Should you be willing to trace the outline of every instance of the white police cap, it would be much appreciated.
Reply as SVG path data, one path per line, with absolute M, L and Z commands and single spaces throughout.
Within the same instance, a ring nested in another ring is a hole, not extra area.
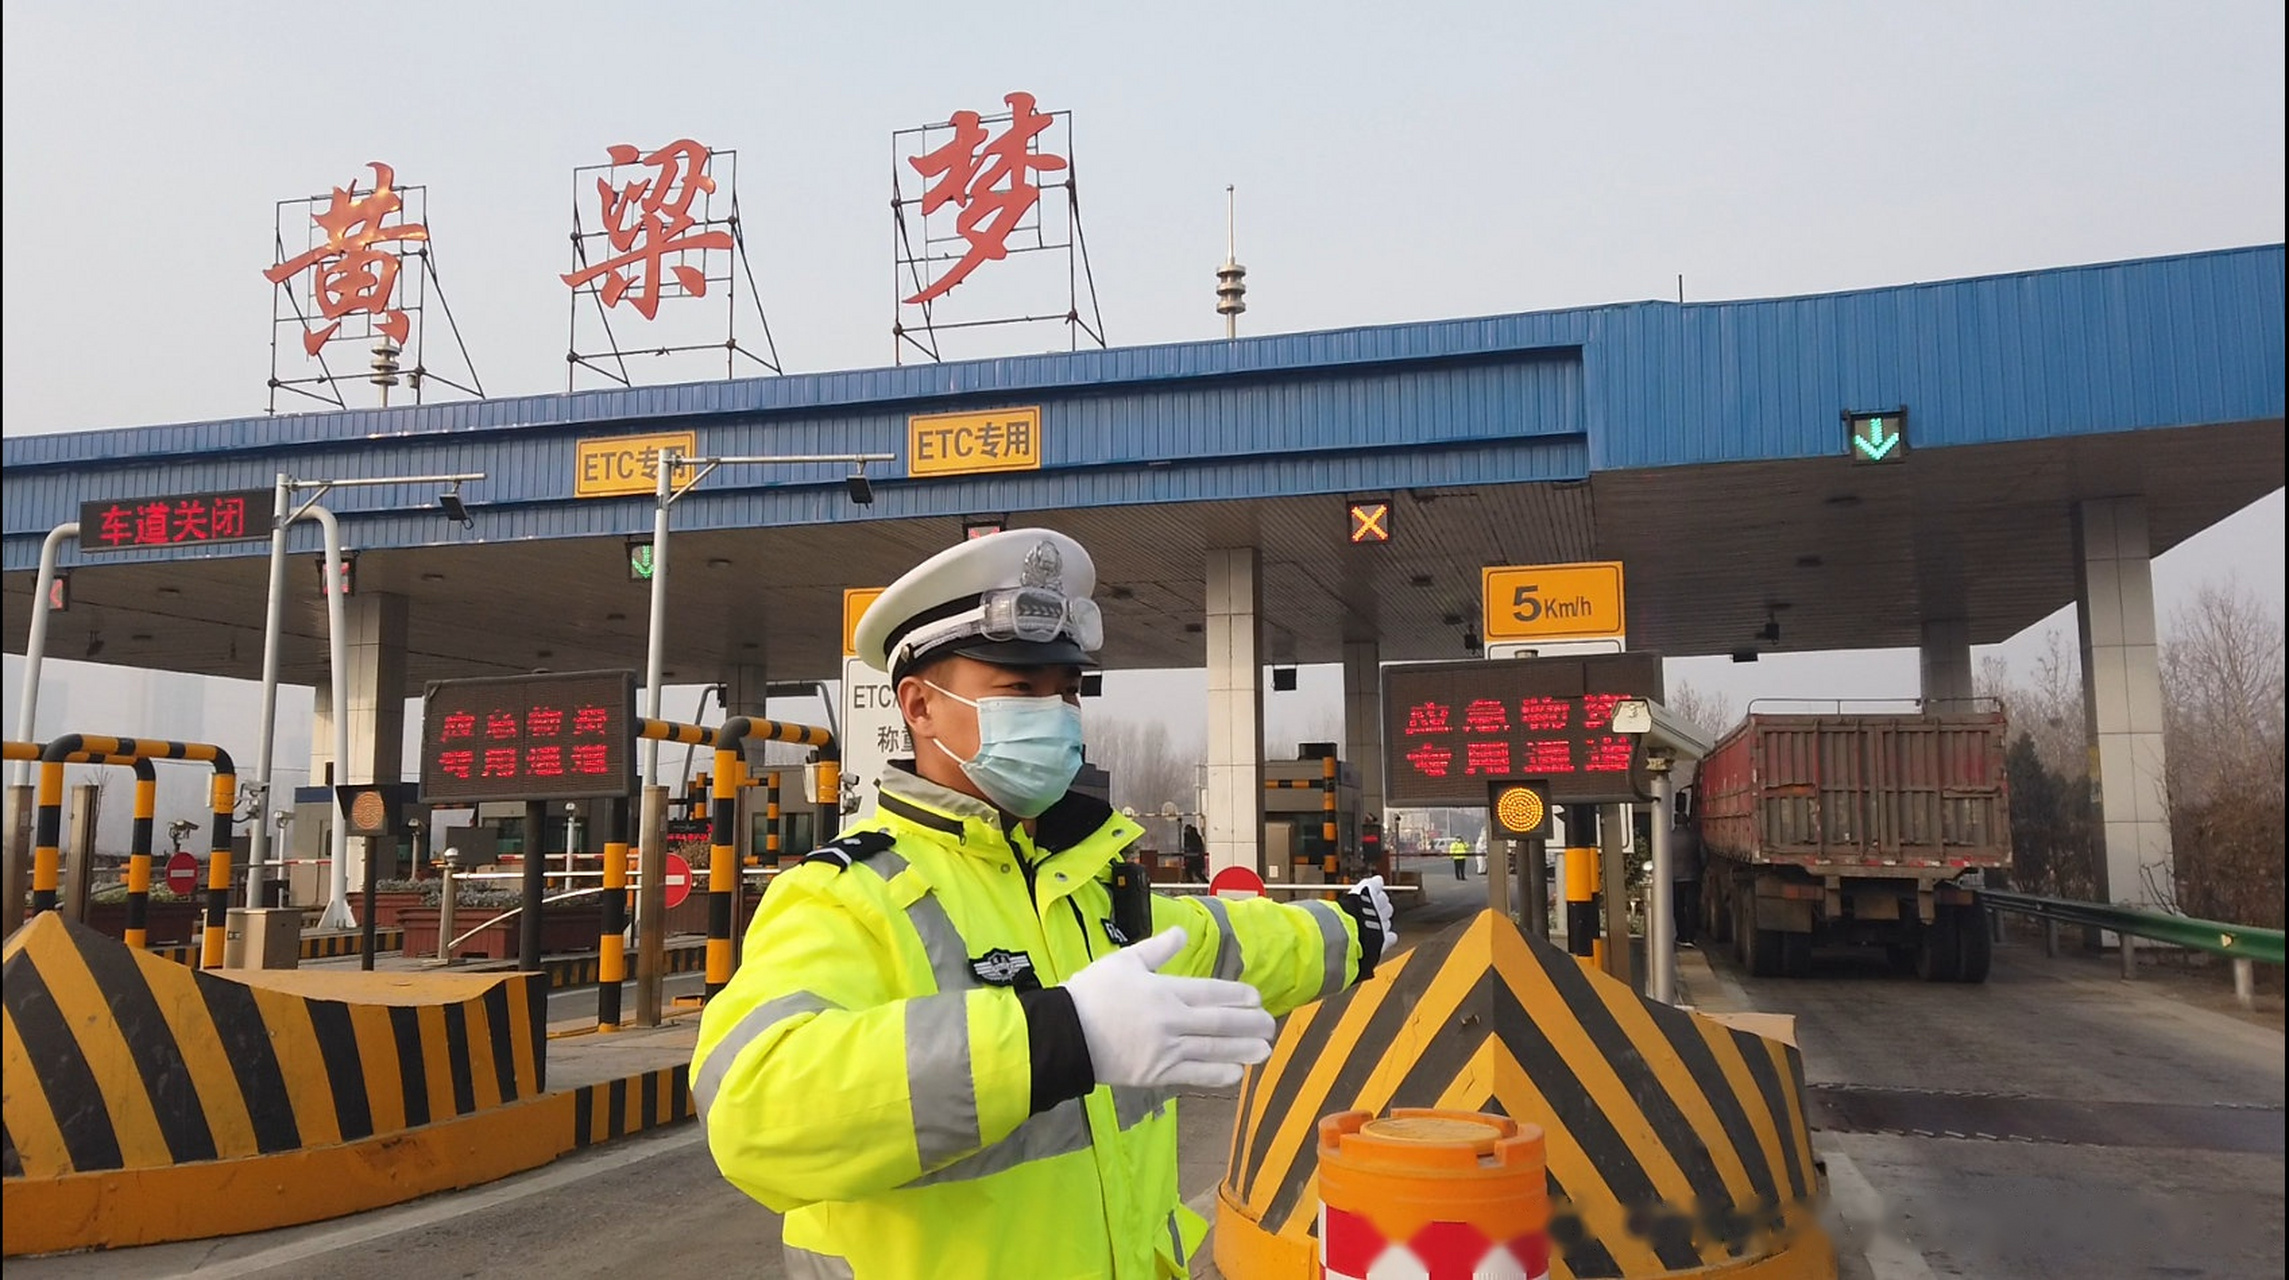
M 1088 552 L 1074 539 L 1051 530 L 1023 527 L 972 539 L 940 552 L 903 575 L 867 608 L 855 631 L 856 654 L 875 669 L 898 676 L 921 659 L 957 654 L 1002 666 L 1094 665 L 1093 652 L 1102 645 L 1102 618 L 1092 599 L 1097 574 Z

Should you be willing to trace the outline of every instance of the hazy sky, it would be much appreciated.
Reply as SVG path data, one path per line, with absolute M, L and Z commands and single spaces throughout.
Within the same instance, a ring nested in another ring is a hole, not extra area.
M 890 350 L 889 133 L 1025 90 L 1076 117 L 1073 151 L 1104 322 L 1117 345 L 1211 336 L 1226 183 L 1239 186 L 1239 254 L 1251 269 L 1245 331 L 1257 333 L 1675 296 L 1704 299 L 1823 291 L 2281 240 L 2284 220 L 2283 7 L 2281 3 L 1763 4 L 1315 3 L 1033 7 L 812 4 L 399 3 L 365 11 L 301 4 L 9 3 L 3 13 L 4 429 L 10 434 L 260 413 L 268 358 L 274 202 L 350 182 L 373 159 L 430 188 L 428 215 L 443 282 L 489 392 L 562 389 L 571 172 L 615 144 L 689 137 L 738 150 L 747 242 L 786 368 L 811 371 L 885 364 Z M 2164 612 L 2205 580 L 2235 580 L 2281 607 L 2283 506 L 2279 491 L 2160 564 Z M 1683 675 L 1734 695 L 1913 693 L 1912 653 L 1678 664 Z M 1107 710 L 1139 714 L 1196 678 L 1116 678 Z M 1314 720 L 1333 672 L 1307 672 L 1304 691 L 1275 700 L 1273 731 Z M 1046 332 L 1001 349 L 1050 346 Z

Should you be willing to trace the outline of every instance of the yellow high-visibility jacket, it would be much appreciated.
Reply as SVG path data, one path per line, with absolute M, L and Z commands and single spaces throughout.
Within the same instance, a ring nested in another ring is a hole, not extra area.
M 785 1216 L 783 1238 L 790 1277 L 1121 1279 L 1182 1276 L 1206 1224 L 1179 1203 L 1173 1094 L 1094 1085 L 1071 1000 L 1055 986 L 1118 945 L 1109 872 L 1142 830 L 1098 801 L 1074 793 L 1043 815 L 1033 838 L 985 804 L 893 767 L 883 784 L 877 815 L 772 883 L 746 935 L 744 960 L 729 985 L 706 1005 L 691 1080 L 714 1158 L 728 1181 Z M 1186 927 L 1190 944 L 1163 972 L 1246 980 L 1276 1015 L 1340 989 L 1360 972 L 1360 921 L 1338 903 L 1153 897 L 1152 928 Z

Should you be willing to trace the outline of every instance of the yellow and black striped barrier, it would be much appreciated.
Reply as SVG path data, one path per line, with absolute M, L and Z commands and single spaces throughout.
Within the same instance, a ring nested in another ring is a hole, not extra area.
M 1602 971 L 1604 967 L 1599 896 L 1601 874 L 1599 850 L 1595 847 L 1575 846 L 1563 849 L 1563 872 L 1567 950 Z
M 299 960 L 306 961 L 363 955 L 363 932 L 349 931 L 306 935 L 300 939 Z M 196 966 L 201 950 L 196 943 L 149 948 L 147 953 L 157 958 L 177 963 Z M 403 951 L 404 931 L 401 927 L 375 929 L 377 954 Z
M 238 971 L 222 976 L 174 965 L 47 912 L 9 938 L 0 967 L 5 1013 L 5 1146 L 0 1175 L 37 1179 L 253 1157 L 383 1136 L 537 1095 L 545 1082 L 545 987 L 539 975 Z
M 769 770 L 763 776 L 765 811 L 765 847 L 762 860 L 765 865 L 784 869 L 783 854 L 781 796 L 781 771 Z
M 102 757 L 109 761 L 166 759 L 208 763 L 214 772 L 210 800 L 212 819 L 206 910 L 202 934 L 202 968 L 220 968 L 223 962 L 225 929 L 231 890 L 231 840 L 236 791 L 235 767 L 227 751 L 213 744 L 71 733 L 43 746 L 38 786 L 32 910 L 42 912 L 55 910 L 61 866 L 61 840 L 64 764 L 76 759 Z M 148 891 L 148 858 L 144 880 Z
M 746 717 L 732 717 L 715 731 L 715 764 L 711 780 L 710 845 L 708 876 L 708 935 L 705 998 L 711 998 L 728 984 L 736 964 L 733 918 L 740 885 L 740 860 L 737 854 L 737 792 L 745 776 L 744 745 L 750 741 L 779 741 L 817 747 L 832 747 L 834 739 L 831 730 L 816 726 Z M 821 795 L 835 794 L 822 780 Z M 773 836 L 778 823 L 769 822 Z
M 598 997 L 598 1031 L 618 1031 L 621 1015 L 621 985 L 626 979 L 625 931 L 627 924 L 627 883 L 630 807 L 625 796 L 608 800 L 610 828 L 604 852 L 599 949 L 595 980 L 601 985 Z
M 1547 1144 L 1555 1277 L 1660 1277 L 1718 1267 L 1728 1280 L 1834 1276 L 1833 1250 L 1814 1219 L 1821 1188 L 1805 1120 L 1803 1059 L 1794 1046 L 1651 1001 L 1489 912 L 1386 960 L 1373 980 L 1288 1015 L 1270 1058 L 1243 1082 L 1215 1237 L 1216 1260 L 1226 1275 L 1272 1280 L 1317 1277 L 1317 1120 L 1330 1113 L 1401 1106 L 1496 1112 L 1542 1126 Z
M 5 989 L 5 1139 L 0 1144 L 0 1226 L 6 1255 L 130 1246 L 249 1233 L 366 1211 L 523 1172 L 587 1146 L 693 1118 L 686 1062 L 551 1093 L 545 1091 L 544 979 L 540 975 L 261 971 L 217 975 L 169 963 L 46 913 L 8 940 L 0 970 Z
M 733 915 L 740 884 L 740 864 L 736 855 L 737 793 L 744 770 L 743 741 L 751 721 L 741 716 L 728 721 L 718 733 L 711 783 L 707 953 L 704 998 L 711 999 L 729 983 L 734 967 Z
M 644 1131 L 679 1123 L 695 1117 L 689 1090 L 689 1062 L 680 1062 L 670 1066 L 569 1090 L 572 1103 L 571 1144 L 577 1150 Z
M 77 752 L 66 758 L 65 764 L 124 767 L 132 769 L 135 779 L 124 937 L 128 946 L 143 947 L 148 945 L 148 913 L 156 798 L 156 772 L 148 761 L 139 757 Z M 17 761 L 40 761 L 43 749 L 39 744 L 7 741 L 5 759 Z M 56 874 L 60 886 L 60 803 L 61 773 L 58 778 L 58 850 Z
M 600 998 L 609 996 L 627 979 L 624 962 L 618 978 L 608 978 L 603 953 L 597 955 L 549 957 L 544 959 L 541 971 L 549 977 L 551 991 L 561 991 L 581 986 L 600 985 Z M 663 974 L 677 974 L 703 971 L 706 965 L 705 945 L 669 942 L 663 949 Z M 618 1000 L 614 998 L 615 1027 L 602 1029 L 617 1029 Z

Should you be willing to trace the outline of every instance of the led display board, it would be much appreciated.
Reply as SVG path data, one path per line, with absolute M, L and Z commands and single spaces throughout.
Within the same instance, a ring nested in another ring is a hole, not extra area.
M 189 546 L 270 538 L 274 527 L 274 490 L 262 489 L 83 502 L 80 506 L 80 549 L 87 553 L 159 547 Z
M 561 800 L 627 796 L 633 791 L 636 730 L 635 675 L 628 671 L 597 671 L 430 682 L 425 691 L 421 757 L 421 799 L 428 803 Z
M 1396 664 L 1383 669 L 1383 731 L 1386 802 L 1393 807 L 1428 806 L 1480 807 L 1488 803 L 1490 781 L 1546 779 L 1554 803 L 1619 803 L 1640 800 L 1637 740 L 1611 731 L 1613 705 L 1630 698 L 1662 698 L 1662 658 L 1651 652 L 1567 657 Z

